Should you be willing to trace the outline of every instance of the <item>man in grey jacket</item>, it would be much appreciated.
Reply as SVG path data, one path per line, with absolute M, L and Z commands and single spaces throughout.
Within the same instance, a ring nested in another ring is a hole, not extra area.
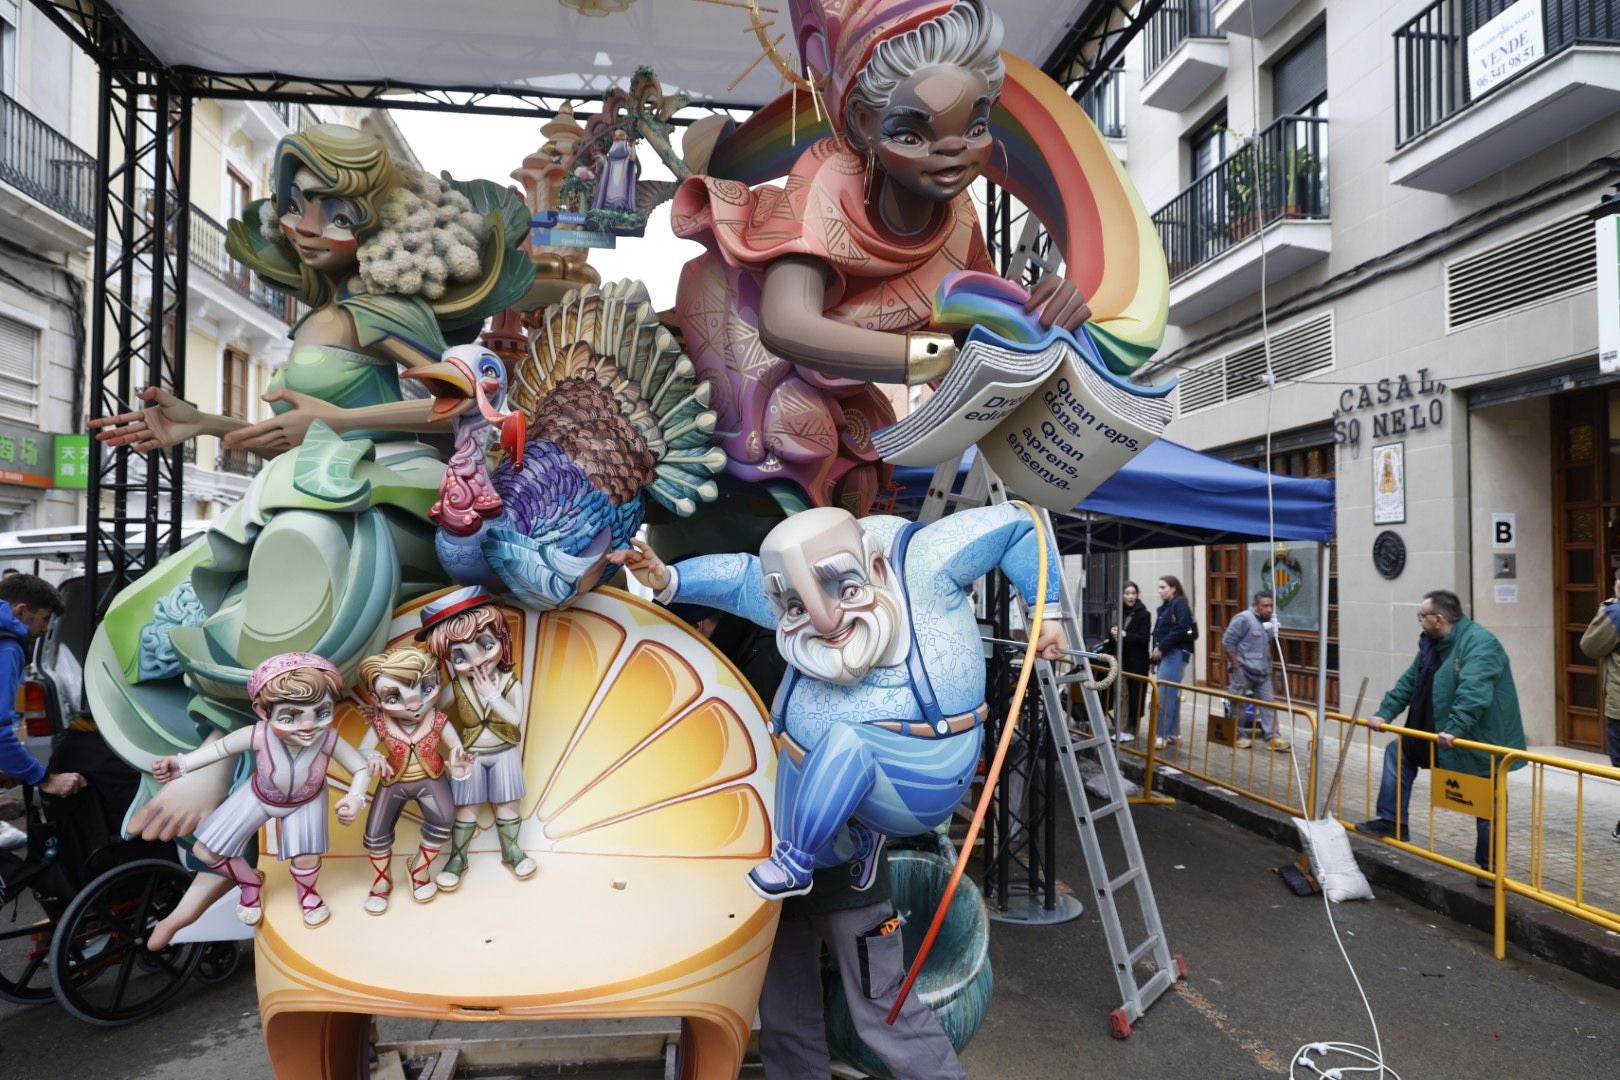
M 1275 698 L 1272 682 L 1272 644 L 1278 628 L 1273 620 L 1274 600 L 1269 592 L 1261 591 L 1254 594 L 1251 607 L 1234 617 L 1224 634 L 1222 640 L 1229 675 L 1228 692 L 1251 698 L 1269 701 Z M 1277 732 L 1274 710 L 1257 706 L 1257 720 L 1268 749 L 1280 752 L 1290 750 L 1290 743 Z M 1236 741 L 1238 749 L 1253 746 L 1253 739 L 1245 734 Z

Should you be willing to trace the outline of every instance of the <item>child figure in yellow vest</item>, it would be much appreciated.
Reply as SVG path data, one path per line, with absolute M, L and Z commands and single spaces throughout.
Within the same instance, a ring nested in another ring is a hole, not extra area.
M 513 672 L 513 651 L 508 626 L 493 597 L 480 587 L 469 586 L 447 594 L 424 607 L 418 639 L 425 639 L 430 652 L 450 668 L 452 699 L 447 713 L 465 751 L 475 756 L 467 779 L 451 778 L 456 809 L 450 854 L 436 881 L 440 890 L 457 890 L 468 867 L 467 850 L 475 833 L 478 809 L 487 803 L 492 806 L 503 860 L 518 879 L 528 879 L 538 867 L 519 845 L 519 806 L 525 794 L 522 766 L 523 689 Z
M 392 890 L 391 866 L 396 825 L 407 803 L 415 800 L 422 818 L 419 849 L 414 860 L 406 864 L 414 899 L 421 904 L 431 900 L 438 890 L 430 867 L 451 834 L 454 809 L 451 779 L 470 777 L 475 758 L 465 751 L 441 709 L 441 679 L 438 661 L 419 648 L 406 646 L 364 659 L 360 667 L 361 685 L 369 690 L 373 703 L 365 708 L 372 727 L 361 745 L 371 771 L 381 779 L 367 818 L 363 839 L 376 875 L 363 907 L 369 914 L 380 915 L 387 911 Z

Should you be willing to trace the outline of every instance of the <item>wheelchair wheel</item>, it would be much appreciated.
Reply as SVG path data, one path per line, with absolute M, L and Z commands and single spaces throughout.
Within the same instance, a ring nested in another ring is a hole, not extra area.
M 18 887 L 13 895 L 0 896 L 0 1000 L 23 1005 L 38 1004 L 51 1000 L 52 990 L 48 959 L 53 934 L 57 924 L 42 907 L 33 891 L 26 887 Z
M 116 1026 L 137 1021 L 159 1010 L 180 991 L 200 963 L 206 946 L 198 943 L 172 946 L 160 952 L 149 952 L 144 945 L 152 927 L 176 907 L 193 877 L 172 860 L 144 859 L 114 867 L 93 880 L 74 899 L 61 918 L 50 950 L 49 965 L 55 996 L 63 1008 L 82 1021 L 101 1026 Z
M 222 941 L 203 944 L 201 959 L 194 976 L 204 984 L 215 984 L 223 981 L 235 973 L 241 965 L 242 952 L 237 941 Z

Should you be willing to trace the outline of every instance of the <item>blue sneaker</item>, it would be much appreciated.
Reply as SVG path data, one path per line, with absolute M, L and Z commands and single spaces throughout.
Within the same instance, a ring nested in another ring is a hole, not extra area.
M 874 883 L 880 861 L 880 855 L 886 839 L 884 835 L 859 822 L 850 822 L 851 835 L 856 839 L 856 849 L 850 865 L 851 887 L 858 892 L 868 891 Z
M 751 869 L 747 876 L 750 887 L 764 900 L 779 900 L 811 892 L 813 868 L 811 861 L 783 840 L 778 843 L 770 858 Z

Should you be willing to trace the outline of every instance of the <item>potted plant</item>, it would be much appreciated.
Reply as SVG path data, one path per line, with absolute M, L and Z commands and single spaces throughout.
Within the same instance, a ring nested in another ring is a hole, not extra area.
M 1291 218 L 1305 216 L 1304 197 L 1313 193 L 1312 188 L 1301 178 L 1317 176 L 1321 172 L 1320 162 L 1307 146 L 1290 146 L 1284 150 L 1283 160 L 1286 189 L 1286 215 Z M 1320 213 L 1320 205 L 1311 206 L 1312 216 Z M 1312 199 L 1314 205 L 1320 202 L 1319 196 Z

